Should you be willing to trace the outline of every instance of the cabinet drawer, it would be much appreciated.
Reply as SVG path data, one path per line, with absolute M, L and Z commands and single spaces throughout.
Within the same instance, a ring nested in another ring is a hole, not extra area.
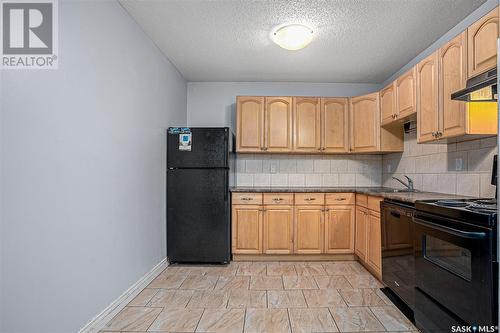
M 355 203 L 355 194 L 353 193 L 331 193 L 325 195 L 325 201 L 326 205 L 354 205 Z
M 232 198 L 232 204 L 237 204 L 242 205 L 240 204 L 258 205 L 262 204 L 262 193 L 233 193 Z
M 324 205 L 324 194 L 322 193 L 298 193 L 296 194 L 295 195 L 295 204 L 298 205 Z
M 356 205 L 367 208 L 368 206 L 368 199 L 367 195 L 361 194 L 356 194 Z
M 293 205 L 293 194 L 287 193 L 286 194 L 282 193 L 264 193 L 263 198 L 263 203 L 266 205 Z
M 368 196 L 367 203 L 368 210 L 369 209 L 380 213 L 380 202 L 383 201 L 383 198 L 381 197 Z

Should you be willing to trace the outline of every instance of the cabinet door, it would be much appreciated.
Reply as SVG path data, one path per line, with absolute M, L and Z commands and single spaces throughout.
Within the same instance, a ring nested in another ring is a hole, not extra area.
M 461 89 L 465 88 L 467 75 L 466 70 L 466 42 L 466 32 L 464 32 L 440 48 L 439 53 L 439 108 L 440 112 L 439 129 L 439 136 L 443 138 L 466 134 L 466 109 L 466 103 L 459 101 L 451 100 L 451 94 Z
M 467 31 L 468 39 L 467 47 L 468 51 L 468 78 L 469 78 L 486 71 L 496 66 L 497 50 L 497 42 L 499 27 L 499 18 L 498 9 L 495 9 L 470 26 Z
M 321 123 L 322 127 L 321 131 L 322 151 L 326 153 L 343 152 L 348 152 L 349 148 L 349 102 L 348 98 L 321 98 Z
M 396 102 L 396 118 L 403 118 L 411 115 L 416 113 L 416 68 L 414 67 L 411 69 L 396 80 L 395 86 Z
M 417 66 L 417 97 L 418 101 L 417 114 L 417 142 L 420 143 L 434 140 L 435 138 L 434 134 L 438 131 L 438 120 L 439 116 L 438 101 L 438 58 L 437 53 L 433 53 L 433 54 L 420 62 Z
M 366 250 L 367 242 L 366 238 L 367 220 L 367 210 L 360 207 L 356 207 L 355 230 L 355 253 L 362 261 L 366 261 Z
M 321 147 L 320 146 L 320 102 L 319 98 L 313 98 L 293 97 L 293 104 L 294 144 L 294 151 L 301 152 L 319 152 Z
M 269 205 L 271 206 L 265 206 L 264 211 L 263 252 L 269 254 L 291 254 L 293 250 L 293 211 L 292 206 Z
M 270 152 L 290 152 L 292 149 L 292 105 L 291 97 L 265 97 L 265 141 L 264 150 Z
M 238 152 L 261 152 L 264 146 L 264 97 L 258 97 L 238 96 L 237 99 L 237 131 L 236 129 L 237 144 L 236 148 Z
M 396 112 L 395 111 L 395 102 L 394 83 L 392 83 L 380 91 L 380 97 L 381 119 L 381 124 L 384 125 L 390 123 L 394 120 Z
M 354 253 L 354 241 L 355 219 L 355 205 L 351 206 L 328 206 L 325 213 L 325 253 L 341 253 L 345 254 Z
M 381 231 L 380 214 L 375 212 L 370 211 L 368 215 L 367 222 L 367 226 L 366 230 L 367 236 L 366 262 L 381 278 L 381 261 L 382 263 L 381 254 Z
M 232 208 L 232 253 L 237 254 L 262 254 L 262 207 L 257 205 L 234 205 Z
M 351 137 L 351 150 L 357 152 L 370 152 L 379 150 L 380 132 L 380 117 L 379 96 L 378 92 L 370 94 L 351 98 L 350 107 L 350 111 L 351 117 L 350 121 L 351 129 L 350 133 Z
M 323 221 L 324 217 L 323 206 L 316 206 L 313 205 L 309 206 L 295 206 L 295 219 L 294 242 L 294 252 L 300 254 L 319 254 L 323 252 L 323 244 L 324 232 Z

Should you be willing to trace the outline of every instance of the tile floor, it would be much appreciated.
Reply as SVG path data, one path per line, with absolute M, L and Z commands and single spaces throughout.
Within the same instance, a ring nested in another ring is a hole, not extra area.
M 227 266 L 170 266 L 164 271 L 114 318 L 106 325 L 102 332 L 277 332 L 408 332 L 417 330 L 379 289 L 382 285 L 356 261 L 337 262 L 233 262 Z

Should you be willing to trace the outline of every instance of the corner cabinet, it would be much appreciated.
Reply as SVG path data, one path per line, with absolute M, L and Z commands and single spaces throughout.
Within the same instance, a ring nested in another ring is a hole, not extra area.
M 395 120 L 396 116 L 396 105 L 395 90 L 394 83 L 392 83 L 381 90 L 379 94 L 380 94 L 381 119 L 381 125 L 385 125 L 391 123 Z
M 438 68 L 438 57 L 436 52 L 420 62 L 417 66 L 417 97 L 418 101 L 417 114 L 417 142 L 419 143 L 434 140 L 439 126 L 438 90 L 438 77 L 439 73 Z
M 403 119 L 408 117 L 416 113 L 416 71 L 415 66 L 395 81 L 395 119 Z
M 373 152 L 379 150 L 380 130 L 380 116 L 379 93 L 373 93 L 366 95 L 351 98 L 350 105 L 350 133 L 351 151 L 358 152 Z
M 499 15 L 498 8 L 496 8 L 471 25 L 467 30 L 468 42 L 467 41 L 468 53 L 468 78 L 484 72 L 496 66 L 497 60 L 497 39 L 499 35 Z

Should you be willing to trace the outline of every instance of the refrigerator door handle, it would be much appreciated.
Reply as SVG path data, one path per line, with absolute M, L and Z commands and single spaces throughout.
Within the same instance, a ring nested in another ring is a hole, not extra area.
M 228 172 L 225 172 L 224 177 L 224 201 L 227 201 L 228 199 L 228 190 L 229 192 L 228 185 Z

